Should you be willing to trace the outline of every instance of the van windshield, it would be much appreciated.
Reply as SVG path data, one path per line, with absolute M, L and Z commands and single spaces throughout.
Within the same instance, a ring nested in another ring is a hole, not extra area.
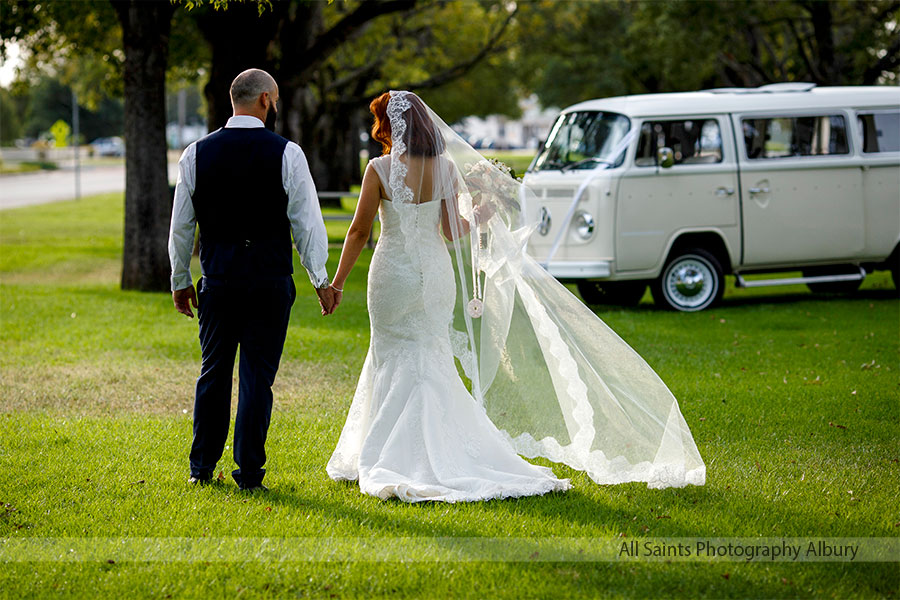
M 620 151 L 617 156 L 611 156 L 617 146 L 629 131 L 630 123 L 629 118 L 616 113 L 592 111 L 565 113 L 556 120 L 547 139 L 546 145 L 534 162 L 533 170 L 561 170 L 592 169 L 603 163 L 611 167 L 620 165 L 626 153 Z

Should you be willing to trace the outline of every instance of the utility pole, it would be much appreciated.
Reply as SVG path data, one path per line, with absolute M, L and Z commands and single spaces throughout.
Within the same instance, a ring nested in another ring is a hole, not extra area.
M 77 94 L 73 86 L 72 91 L 72 110 L 73 132 L 74 163 L 75 167 L 75 199 L 80 201 L 81 193 L 80 169 L 79 140 L 79 111 Z
M 177 143 L 179 150 L 183 150 L 185 146 L 184 139 L 184 131 L 186 119 L 186 89 L 184 87 L 178 91 L 177 100 L 177 116 L 178 124 Z

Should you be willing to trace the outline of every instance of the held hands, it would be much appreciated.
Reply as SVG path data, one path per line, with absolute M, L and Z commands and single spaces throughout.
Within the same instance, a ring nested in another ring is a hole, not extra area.
M 172 292 L 174 306 L 176 310 L 190 318 L 195 317 L 191 307 L 198 308 L 198 303 L 194 287 L 189 285 L 189 287 Z M 337 290 L 332 286 L 325 288 L 316 290 L 322 310 L 322 315 L 329 315 L 333 313 L 342 300 L 342 292 Z
M 333 286 L 329 286 L 321 289 L 316 289 L 316 293 L 319 299 L 320 305 L 322 309 L 322 315 L 329 315 L 333 313 L 342 300 L 342 292 L 337 290 Z
M 174 306 L 178 312 L 183 314 L 191 318 L 195 317 L 191 307 L 196 308 L 198 307 L 198 303 L 194 287 L 192 286 L 178 290 L 172 292 Z

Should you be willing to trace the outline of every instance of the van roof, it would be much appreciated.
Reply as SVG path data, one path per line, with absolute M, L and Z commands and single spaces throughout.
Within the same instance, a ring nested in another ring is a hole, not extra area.
M 811 83 L 780 83 L 754 88 L 723 88 L 692 92 L 662 93 L 624 96 L 590 100 L 567 107 L 562 113 L 581 111 L 599 111 L 614 112 L 634 117 L 723 113 L 796 109 L 899 107 L 900 103 L 900 86 L 870 86 L 818 87 Z

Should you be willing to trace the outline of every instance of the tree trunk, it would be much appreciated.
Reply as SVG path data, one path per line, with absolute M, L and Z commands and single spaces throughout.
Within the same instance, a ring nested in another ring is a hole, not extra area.
M 274 75 L 269 48 L 270 42 L 276 37 L 279 23 L 284 16 L 288 2 L 275 2 L 260 16 L 256 2 L 244 4 L 232 3 L 224 10 L 216 10 L 210 7 L 199 10 L 196 17 L 198 26 L 212 50 L 210 77 L 204 89 L 208 110 L 208 127 L 210 132 L 223 127 L 232 113 L 230 97 L 230 85 L 238 74 L 249 68 L 260 68 Z
M 412 0 L 361 3 L 328 30 L 323 14 L 323 2 L 295 1 L 274 2 L 259 16 L 256 3 L 230 3 L 226 11 L 215 11 L 209 8 L 198 14 L 198 24 L 213 51 L 210 79 L 206 89 L 209 111 L 209 129 L 213 130 L 223 125 L 231 113 L 228 89 L 235 75 L 243 69 L 257 67 L 269 70 L 278 83 L 280 99 L 276 132 L 300 145 L 306 155 L 317 190 L 325 191 L 343 191 L 360 182 L 359 153 L 362 144 L 358 134 L 368 116 L 366 103 L 359 105 L 340 103 L 341 90 L 327 90 L 333 74 L 321 68 L 328 57 L 343 43 L 380 15 L 411 9 L 416 3 Z M 338 200 L 323 200 L 322 205 L 338 205 Z
M 281 99 L 279 126 L 281 135 L 299 144 L 304 151 L 317 191 L 346 191 L 352 183 L 359 183 L 359 174 L 352 171 L 351 164 L 358 164 L 358 150 L 355 158 L 348 146 L 352 135 L 346 124 L 350 116 L 333 101 L 322 101 L 325 75 L 309 69 L 307 65 L 320 59 L 309 56 L 310 50 L 326 29 L 320 3 L 301 3 L 284 23 L 278 41 L 281 57 L 278 77 Z M 340 207 L 339 199 L 320 199 L 321 206 Z
M 170 289 L 170 268 L 167 251 L 167 241 L 172 203 L 167 172 L 167 148 L 165 132 L 165 76 L 167 67 L 169 35 L 173 8 L 169 2 L 143 2 L 139 0 L 111 0 L 121 24 L 125 57 L 123 72 L 124 96 L 124 128 L 126 143 L 126 176 L 124 249 L 121 288 L 147 291 L 166 291 Z
M 826 85 L 837 85 L 843 82 L 840 66 L 835 64 L 835 49 L 832 12 L 830 2 L 810 2 L 807 7 L 811 17 L 816 45 L 816 54 L 814 58 L 817 70 L 821 76 L 821 80 L 815 83 Z
M 362 145 L 359 135 L 360 123 L 360 110 L 336 103 L 319 103 L 309 88 L 293 89 L 282 87 L 282 110 L 290 117 L 282 123 L 285 137 L 297 141 L 306 156 L 316 188 L 320 191 L 347 191 L 351 186 L 360 182 L 359 156 Z M 321 206 L 340 207 L 340 201 L 336 199 L 321 199 Z

